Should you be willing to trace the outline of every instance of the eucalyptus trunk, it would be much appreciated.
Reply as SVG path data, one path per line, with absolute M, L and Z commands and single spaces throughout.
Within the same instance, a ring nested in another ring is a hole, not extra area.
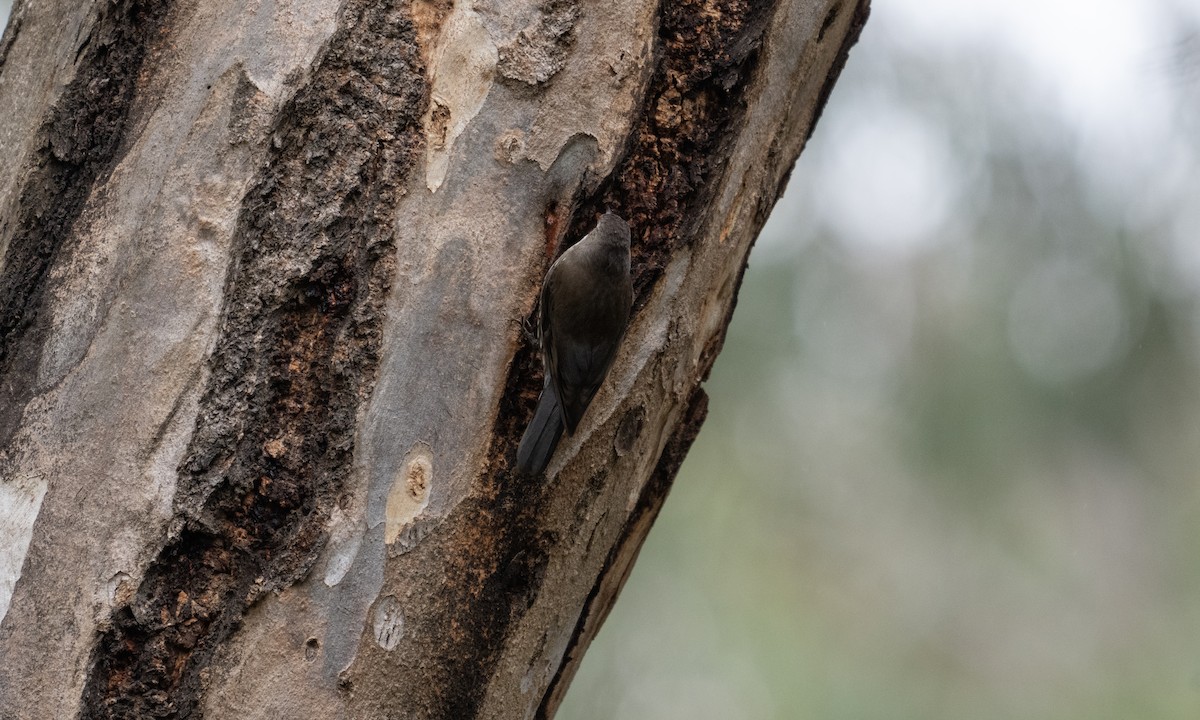
M 0 718 L 550 718 L 625 579 L 707 409 L 701 385 L 719 351 L 748 254 L 866 18 L 868 0 L 276 0 L 18 0 L 0 49 L 0 433 Z M 541 366 L 525 332 L 544 272 L 558 249 L 578 239 L 606 208 L 630 221 L 635 295 L 633 318 L 611 372 L 575 434 L 565 438 L 541 479 L 513 473 L 515 449 L 541 387 Z

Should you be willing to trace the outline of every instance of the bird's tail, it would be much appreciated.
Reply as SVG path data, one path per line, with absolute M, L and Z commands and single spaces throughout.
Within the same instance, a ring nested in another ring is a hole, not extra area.
M 538 475 L 544 471 L 562 435 L 564 428 L 562 410 L 552 385 L 548 383 L 543 387 L 534 416 L 523 435 L 517 451 L 517 472 L 526 475 Z

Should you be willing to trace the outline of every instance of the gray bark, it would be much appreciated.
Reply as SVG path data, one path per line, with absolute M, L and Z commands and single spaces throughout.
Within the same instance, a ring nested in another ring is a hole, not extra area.
M 614 601 L 707 409 L 701 384 L 719 350 L 751 244 L 780 192 L 867 14 L 867 0 L 677 0 L 326 1 L 17 0 L 0 54 L 0 294 L 0 718 L 505 718 L 552 717 L 581 657 Z M 521 330 L 555 248 L 577 239 L 606 207 L 626 217 L 633 228 L 635 315 L 613 369 L 574 437 L 565 438 L 542 481 L 517 478 L 509 468 L 540 385 L 540 367 Z

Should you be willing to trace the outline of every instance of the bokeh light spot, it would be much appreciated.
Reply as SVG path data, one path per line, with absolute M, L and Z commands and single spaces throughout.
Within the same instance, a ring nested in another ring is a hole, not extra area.
M 941 132 L 924 119 L 896 107 L 875 107 L 881 103 L 867 102 L 847 114 L 854 119 L 837 129 L 838 138 L 828 145 L 833 151 L 824 159 L 827 182 L 819 187 L 821 199 L 817 206 L 826 225 L 852 249 L 870 254 L 882 251 L 903 255 L 929 247 L 939 240 L 939 232 L 952 212 L 960 176 Z
M 1017 286 L 1010 301 L 1008 323 L 1009 343 L 1013 356 L 1025 371 L 1038 380 L 1053 384 L 1065 384 L 1085 379 L 1113 363 L 1121 352 L 1127 314 L 1122 298 L 1113 279 L 1077 261 L 1063 258 L 1038 266 Z

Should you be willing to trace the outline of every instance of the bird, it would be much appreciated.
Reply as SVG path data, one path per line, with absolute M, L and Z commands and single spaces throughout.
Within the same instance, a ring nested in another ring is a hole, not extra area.
M 535 412 L 520 441 L 517 454 L 517 472 L 526 475 L 537 475 L 544 471 L 564 431 L 573 434 L 611 366 L 627 327 L 633 300 L 630 251 L 630 228 L 626 221 L 612 212 L 606 212 L 599 220 L 595 228 L 562 254 L 547 271 L 541 290 L 537 340 L 543 362 L 544 382 Z

